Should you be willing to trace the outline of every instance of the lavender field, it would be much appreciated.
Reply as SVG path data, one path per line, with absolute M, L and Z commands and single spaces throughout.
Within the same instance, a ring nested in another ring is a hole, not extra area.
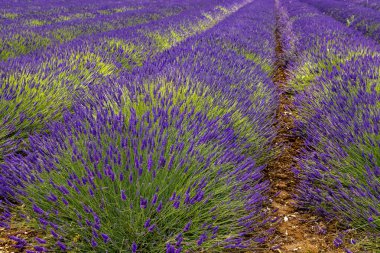
M 380 252 L 380 0 L 118 0 L 81 1 L 65 0 L 0 0 L 0 252 L 130 252 L 134 253 L 249 252 L 299 252 L 303 253 L 334 252 Z

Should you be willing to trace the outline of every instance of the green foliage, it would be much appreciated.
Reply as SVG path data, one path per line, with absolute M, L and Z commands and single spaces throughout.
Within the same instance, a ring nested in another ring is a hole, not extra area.
M 50 44 L 50 39 L 46 38 L 31 32 L 27 32 L 29 33 L 21 35 L 17 34 L 14 35 L 10 38 L 4 39 L 0 39 L 0 60 L 5 60 L 21 55 L 26 54 L 38 48 L 45 47 Z

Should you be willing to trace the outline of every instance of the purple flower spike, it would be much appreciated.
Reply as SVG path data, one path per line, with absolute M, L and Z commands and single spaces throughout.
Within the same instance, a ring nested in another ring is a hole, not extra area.
M 189 230 L 191 226 L 192 222 L 191 220 L 190 222 L 188 222 L 185 226 L 183 230 L 185 232 L 189 231 Z
M 158 199 L 158 195 L 156 194 L 155 193 L 152 199 L 151 204 L 154 205 L 156 204 Z
M 101 235 L 103 239 L 104 242 L 106 243 L 110 241 L 110 237 L 106 234 L 102 233 Z
M 38 205 L 33 204 L 33 211 L 38 214 L 42 215 L 46 214 L 45 213 L 42 209 L 37 206 Z
M 342 238 L 339 236 L 335 238 L 333 242 L 335 247 L 340 247 L 343 243 Z
M 160 201 L 157 207 L 156 211 L 159 213 L 161 212 L 163 204 L 162 205 L 162 201 Z
M 60 236 L 53 230 L 51 230 L 51 233 L 53 237 L 57 238 Z
M 57 242 L 57 246 L 58 246 L 62 249 L 60 250 L 66 251 L 67 250 L 67 246 L 63 243 L 59 241 Z
M 34 246 L 34 249 L 38 252 L 45 252 L 48 250 L 44 247 L 40 246 Z
M 66 206 L 69 204 L 67 200 L 64 198 L 62 198 L 62 201 L 65 205 Z
M 204 232 L 199 238 L 197 242 L 198 246 L 200 246 L 204 243 L 207 238 L 207 236 Z
M 93 247 L 97 247 L 98 245 L 97 241 L 93 238 L 91 240 L 91 246 Z
M 147 203 L 149 202 L 145 199 L 141 197 L 140 200 L 140 208 L 142 209 L 146 209 L 147 207 Z
M 133 241 L 132 248 L 132 253 L 136 253 L 138 247 L 136 243 L 134 242 Z
M 150 225 L 151 219 L 149 218 L 145 221 L 144 226 L 144 228 L 148 228 Z
M 156 226 L 154 223 L 153 225 L 151 225 L 148 229 L 149 232 L 153 232 L 155 230 Z
M 46 240 L 36 237 L 35 239 L 38 243 L 42 244 L 46 244 Z
M 127 198 L 127 197 L 124 190 L 122 190 L 121 193 L 121 198 L 124 202 Z
M 180 206 L 180 202 L 181 201 L 177 200 L 173 203 L 173 207 L 176 209 L 178 209 Z

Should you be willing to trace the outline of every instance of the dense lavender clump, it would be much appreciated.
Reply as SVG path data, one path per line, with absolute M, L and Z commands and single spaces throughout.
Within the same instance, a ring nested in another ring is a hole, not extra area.
M 352 60 L 335 68 L 331 71 L 324 70 L 321 76 L 316 79 L 312 87 L 308 91 L 297 96 L 297 103 L 301 111 L 300 129 L 304 129 L 307 139 L 307 145 L 313 148 L 313 152 L 309 153 L 307 157 L 303 157 L 301 169 L 306 181 L 303 189 L 305 193 L 302 197 L 302 202 L 324 214 L 329 213 L 345 217 L 349 223 L 355 227 L 365 224 L 375 230 L 380 228 L 375 218 L 379 213 L 379 204 L 378 193 L 380 189 L 379 175 L 379 154 L 380 150 L 379 129 L 380 111 L 379 107 L 380 93 L 379 87 L 376 83 L 379 78 L 380 60 L 378 56 L 372 57 L 367 56 Z
M 243 248 L 250 247 L 252 238 L 244 239 L 244 234 L 250 234 L 260 225 L 261 215 L 262 192 L 267 185 L 259 183 L 261 177 L 260 170 L 252 159 L 241 154 L 235 141 L 236 136 L 232 128 L 224 127 L 231 120 L 228 116 L 218 119 L 208 119 L 206 115 L 187 106 L 175 105 L 170 97 L 162 96 L 155 91 L 159 98 L 145 97 L 145 105 L 152 105 L 152 110 L 136 111 L 122 99 L 116 102 L 120 107 L 120 113 L 116 114 L 113 109 L 90 108 L 75 108 L 75 114 L 65 116 L 65 124 L 55 123 L 50 128 L 50 135 L 35 136 L 30 138 L 30 145 L 34 152 L 25 157 L 9 157 L 3 169 L 9 174 L 21 175 L 25 186 L 21 191 L 20 200 L 28 207 L 43 229 L 50 231 L 55 238 L 69 247 L 85 251 L 91 245 L 98 251 L 124 249 L 131 249 L 134 242 L 142 252 L 162 252 L 165 247 L 191 249 L 214 247 L 232 247 Z
M 296 121 L 299 134 L 304 135 L 306 148 L 300 158 L 300 169 L 296 171 L 302 181 L 300 185 L 298 198 L 300 207 L 312 210 L 319 214 L 332 219 L 336 219 L 346 226 L 371 232 L 370 242 L 380 233 L 379 217 L 380 213 L 380 204 L 379 200 L 380 186 L 379 176 L 380 154 L 379 124 L 380 120 L 380 91 L 379 80 L 380 60 L 376 43 L 364 37 L 357 32 L 320 13 L 315 9 L 305 4 L 287 1 L 284 6 L 288 9 L 294 31 L 298 36 L 298 42 L 303 46 L 298 49 L 298 58 L 293 62 L 292 81 L 293 87 L 298 91 L 294 99 L 298 110 L 299 116 Z M 373 241 L 372 247 L 376 247 L 377 243 Z

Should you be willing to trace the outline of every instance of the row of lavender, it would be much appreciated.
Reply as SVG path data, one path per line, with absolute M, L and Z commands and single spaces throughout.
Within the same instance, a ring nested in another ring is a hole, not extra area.
M 378 0 L 370 0 L 372 1 L 366 0 L 351 0 L 352 3 L 358 4 L 365 7 L 370 8 L 377 10 L 380 10 L 380 1 Z M 345 0 L 341 0 L 339 1 L 343 1 Z
M 54 8 L 45 3 L 45 5 L 36 3 L 34 8 L 28 7 L 28 1 L 21 5 L 17 2 L 11 5 L 3 4 L 0 27 L 2 31 L 0 39 L 0 60 L 5 60 L 56 44 L 67 42 L 72 40 L 82 35 L 90 35 L 95 33 L 117 29 L 146 23 L 180 13 L 186 9 L 184 5 L 182 8 L 168 4 L 153 4 L 147 5 L 148 9 L 137 9 L 127 3 L 123 3 L 131 8 L 120 9 L 116 8 L 117 4 L 108 3 L 109 13 L 105 13 L 101 12 L 101 6 L 97 5 L 89 7 L 89 3 L 85 1 L 73 8 L 68 3 L 66 8 Z M 78 11 L 82 8 L 87 11 L 86 14 Z
M 195 11 L 190 10 L 184 15 L 154 22 L 146 26 L 140 26 L 99 34 L 81 39 L 40 52 L 36 52 L 1 64 L 1 100 L 0 115 L 2 123 L 0 129 L 0 139 L 1 161 L 2 156 L 17 150 L 22 153 L 23 140 L 33 131 L 37 131 L 44 127 L 45 123 L 57 119 L 61 119 L 63 108 L 69 108 L 76 99 L 84 100 L 87 95 L 88 85 L 99 85 L 110 80 L 118 75 L 123 68 L 130 69 L 140 65 L 147 59 L 163 49 L 168 49 L 177 41 L 173 37 L 178 40 L 186 38 L 211 27 L 215 23 L 214 18 L 219 18 L 216 22 L 238 8 L 238 6 L 230 10 L 224 9 L 222 17 L 218 8 L 215 14 L 205 18 L 202 9 Z M 205 9 L 208 10 L 215 8 L 212 3 Z M 179 30 L 182 34 L 177 34 L 175 29 Z M 5 190 L 6 184 L 2 184 Z
M 301 181 L 298 198 L 299 207 L 314 211 L 321 216 L 336 220 L 348 228 L 368 232 L 368 245 L 364 245 L 367 250 L 373 248 L 379 250 L 377 240 L 380 230 L 380 135 L 379 131 L 380 113 L 380 63 L 379 46 L 373 41 L 366 38 L 357 31 L 349 28 L 333 19 L 328 17 L 309 5 L 296 1 L 283 1 L 283 6 L 288 10 L 290 23 L 296 36 L 297 58 L 290 62 L 291 84 L 296 94 L 294 100 L 299 114 L 296 120 L 298 132 L 305 140 L 305 151 L 299 158 L 300 170 L 295 170 Z M 343 233 L 333 242 L 339 247 L 343 241 Z M 350 241 L 355 245 L 355 239 Z
M 174 16 L 181 14 L 188 15 L 189 10 L 195 12 L 196 10 L 206 12 L 212 11 L 211 7 L 216 7 L 218 4 L 222 6 L 226 5 L 226 1 L 215 1 L 208 3 L 201 1 L 195 1 L 190 4 L 185 2 L 181 3 L 173 1 L 141 2 L 137 5 L 131 1 L 118 2 L 110 1 L 103 1 L 95 4 L 91 1 L 84 1 L 80 4 L 68 2 L 63 6 L 53 2 L 46 4 L 45 1 L 34 2 L 33 7 L 28 6 L 28 3 L 22 3 L 16 2 L 12 4 L 4 4 L 3 12 L 0 18 L 0 28 L 3 31 L 0 38 L 0 60 L 5 60 L 29 53 L 39 49 L 54 45 L 71 41 L 79 37 L 109 31 L 121 29 L 147 23 L 167 17 Z
M 76 97 L 83 99 L 89 84 L 99 84 L 118 75 L 122 69 L 132 69 L 142 65 L 146 60 L 178 43 L 186 38 L 205 31 L 241 7 L 241 3 L 237 4 L 228 4 L 224 7 L 216 5 L 215 1 L 207 4 L 194 5 L 196 9 L 190 9 L 180 16 L 176 15 L 165 19 L 152 22 L 147 25 L 141 25 L 92 35 L 79 38 L 71 42 L 55 46 L 43 51 L 39 51 L 15 58 L 6 62 L 0 63 L 1 84 L 0 105 L 0 139 L 1 161 L 2 155 L 13 151 L 22 140 L 31 130 L 35 131 L 43 127 L 44 123 L 62 117 L 62 108 L 71 106 Z M 207 6 L 202 9 L 203 5 Z
M 136 31 L 128 30 L 129 35 L 138 35 L 130 40 L 123 30 L 106 33 L 62 46 L 66 51 L 52 62 L 48 60 L 58 52 L 53 49 L 37 59 L 38 66 L 34 69 L 30 57 L 26 56 L 4 65 L 4 72 L 19 63 L 35 71 L 36 78 L 49 78 L 41 69 L 61 69 L 53 78 L 72 80 L 72 86 L 79 85 L 80 89 L 66 88 L 65 93 L 76 93 L 77 99 L 66 99 L 65 110 L 53 109 L 64 118 L 50 123 L 29 137 L 22 152 L 9 152 L 1 168 L 2 182 L 8 183 L 2 188 L 3 208 L 19 210 L 21 218 L 26 220 L 31 228 L 41 228 L 46 234 L 32 242 L 13 236 L 17 247 L 39 252 L 47 250 L 72 250 L 82 252 L 162 252 L 219 251 L 230 248 L 253 249 L 265 241 L 270 231 L 265 230 L 268 218 L 262 207 L 268 185 L 263 179 L 262 171 L 270 154 L 270 144 L 275 134 L 274 124 L 277 105 L 277 93 L 270 77 L 274 60 L 274 3 L 270 1 L 235 2 L 227 8 L 220 5 L 218 14 L 204 13 L 204 18 L 175 24 L 171 22 L 157 28 L 143 27 Z M 40 90 L 41 84 L 24 85 L 34 78 L 24 78 L 15 89 L 5 85 L 8 96 L 3 98 L 7 102 L 16 100 L 14 108 L 19 109 L 22 103 L 31 106 L 47 100 L 43 98 L 57 83 L 50 84 Z M 8 115 L 5 122 L 14 120 L 24 122 L 26 115 Z M 12 215 L 7 210 L 1 217 L 2 225 L 6 226 Z M 37 109 L 38 115 L 28 122 L 34 122 L 47 111 Z M 21 95 L 32 90 L 34 96 L 20 100 Z M 24 130 L 34 130 L 35 126 L 28 123 Z M 11 80 L 21 74 L 16 74 L 3 80 Z
M 356 29 L 366 35 L 380 42 L 380 13 L 378 9 L 373 9 L 368 6 L 364 6 L 354 2 L 349 1 L 329 0 L 303 0 L 303 2 L 313 5 L 321 11 L 341 22 L 349 27 Z M 380 8 L 380 2 L 376 1 L 374 2 L 370 1 L 372 2 L 372 7 L 377 6 L 377 8 Z

